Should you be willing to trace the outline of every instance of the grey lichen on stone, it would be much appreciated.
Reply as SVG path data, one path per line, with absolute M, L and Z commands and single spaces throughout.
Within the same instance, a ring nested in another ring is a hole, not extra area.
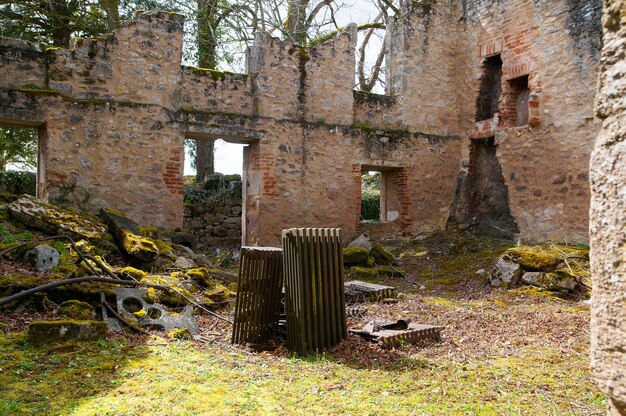
M 523 271 L 521 266 L 514 262 L 499 258 L 496 263 L 490 277 L 490 284 L 495 287 L 504 287 L 506 288 L 515 286 L 518 282 L 522 275 Z
M 12 217 L 28 226 L 45 231 L 52 234 L 60 234 L 69 236 L 78 239 L 101 240 L 107 231 L 105 226 L 95 217 L 89 214 L 71 209 L 63 209 L 56 206 L 44 203 L 33 197 L 25 195 L 7 207 Z

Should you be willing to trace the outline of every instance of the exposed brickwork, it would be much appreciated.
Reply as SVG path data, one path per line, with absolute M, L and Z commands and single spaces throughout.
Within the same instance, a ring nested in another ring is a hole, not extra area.
M 183 184 L 182 175 L 183 167 L 182 152 L 179 150 L 175 150 L 170 153 L 170 157 L 165 166 L 162 176 L 165 183 L 169 191 L 173 194 L 183 195 Z
M 403 237 L 408 237 L 411 235 L 407 232 L 411 229 L 412 222 L 411 208 L 412 202 L 410 196 L 411 191 L 409 189 L 408 182 L 408 175 L 405 169 L 397 169 L 393 171 L 391 179 L 394 186 L 399 204 L 399 219 L 401 232 Z
M 599 27 L 598 0 L 585 0 L 581 2 L 521 0 L 482 0 L 469 2 L 464 25 L 459 31 L 459 42 L 466 47 L 458 49 L 458 91 L 473 91 L 473 94 L 460 94 L 458 105 L 461 130 L 467 132 L 468 139 L 496 137 L 497 154 L 509 192 L 509 204 L 523 240 L 538 241 L 552 240 L 587 242 L 588 238 L 589 185 L 587 181 L 589 158 L 598 126 L 594 121 L 592 108 L 594 99 L 598 64 L 598 50 L 588 46 L 598 44 L 573 35 L 579 27 Z M 502 92 L 499 105 L 501 119 L 496 123 L 492 120 L 474 123 L 482 60 L 486 55 L 486 50 L 496 52 L 492 45 L 502 41 Z M 517 101 L 511 80 L 528 75 L 528 125 L 517 126 Z M 469 162 L 469 145 L 464 145 L 463 159 Z M 591 31 L 584 34 L 590 39 L 597 39 L 597 32 Z M 580 9 L 588 10 L 584 17 L 579 15 Z

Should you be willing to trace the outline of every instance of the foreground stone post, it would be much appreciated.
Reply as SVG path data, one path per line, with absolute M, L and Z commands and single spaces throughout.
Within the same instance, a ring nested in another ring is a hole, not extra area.
M 609 415 L 626 415 L 626 112 L 626 0 L 604 0 L 604 44 L 599 91 L 596 103 L 596 115 L 604 120 L 602 130 L 597 140 L 591 161 L 591 175 L 592 195 L 590 224 L 591 242 L 591 265 L 593 276 L 592 343 L 592 367 L 603 391 L 609 398 Z

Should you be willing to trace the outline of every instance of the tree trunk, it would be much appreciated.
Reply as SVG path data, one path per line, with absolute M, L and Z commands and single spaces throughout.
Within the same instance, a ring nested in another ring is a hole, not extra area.
M 197 0 L 197 18 L 196 16 L 198 31 L 197 43 L 198 51 L 198 66 L 202 68 L 215 68 L 217 65 L 216 51 L 217 47 L 217 29 L 216 25 L 219 9 L 219 0 Z
M 105 12 L 107 20 L 107 30 L 110 32 L 120 27 L 119 4 L 119 0 L 101 0 L 101 7 Z
M 198 36 L 197 40 L 198 52 L 198 66 L 202 68 L 215 68 L 217 64 L 216 50 L 217 48 L 217 29 L 216 24 L 219 11 L 219 0 L 197 0 L 197 16 Z M 214 140 L 196 140 L 196 156 L 195 163 L 197 172 L 196 177 L 197 182 L 204 182 L 209 174 L 214 173 Z
M 53 42 L 53 46 L 69 48 L 71 34 L 71 30 L 69 26 L 69 21 L 71 17 L 71 11 L 69 5 L 63 0 L 54 0 L 50 3 L 51 13 L 50 19 L 51 23 L 51 37 Z
M 214 173 L 214 148 L 215 140 L 197 140 L 196 143 L 196 182 L 201 183 L 205 181 L 209 175 Z
M 288 7 L 286 31 L 291 40 L 297 44 L 303 45 L 306 43 L 307 33 L 306 20 L 307 22 L 307 10 L 306 10 L 310 0 L 288 0 Z

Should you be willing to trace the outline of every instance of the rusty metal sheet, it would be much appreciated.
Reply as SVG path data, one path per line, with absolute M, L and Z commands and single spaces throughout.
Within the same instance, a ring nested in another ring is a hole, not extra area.
M 444 327 L 440 326 L 428 325 L 412 323 L 409 319 L 400 319 L 394 322 L 384 321 L 370 321 L 360 329 L 350 329 L 349 332 L 378 343 L 384 348 L 392 348 L 408 343 L 415 343 L 421 340 L 430 339 L 439 340 L 440 334 Z

